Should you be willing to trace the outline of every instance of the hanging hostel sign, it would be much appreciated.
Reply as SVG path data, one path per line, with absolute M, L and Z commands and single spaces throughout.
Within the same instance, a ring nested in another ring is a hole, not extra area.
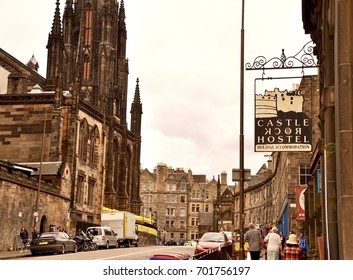
M 255 152 L 295 151 L 312 151 L 312 121 L 303 111 L 303 107 L 304 99 L 299 90 L 289 91 L 280 91 L 277 87 L 272 91 L 268 91 L 266 90 L 264 95 L 260 94 L 255 94 Z

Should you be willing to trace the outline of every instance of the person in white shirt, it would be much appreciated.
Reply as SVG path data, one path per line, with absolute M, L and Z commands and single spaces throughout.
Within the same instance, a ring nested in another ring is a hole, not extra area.
M 278 235 L 278 230 L 276 227 L 272 227 L 271 232 L 267 234 L 263 242 L 267 244 L 267 260 L 279 260 L 279 253 L 281 249 L 281 239 L 279 233 Z

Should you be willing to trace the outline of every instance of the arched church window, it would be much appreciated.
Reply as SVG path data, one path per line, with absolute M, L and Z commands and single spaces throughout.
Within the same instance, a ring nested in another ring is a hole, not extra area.
M 89 133 L 88 124 L 86 119 L 85 119 L 80 122 L 79 139 L 79 150 L 78 155 L 79 153 L 79 157 L 82 161 L 86 161 L 87 159 L 87 152 Z
M 92 8 L 90 4 L 88 4 L 86 8 L 85 17 L 85 39 L 84 37 L 85 47 L 86 51 L 89 52 L 90 48 L 92 44 Z M 85 53 L 84 57 L 83 66 L 83 79 L 86 80 L 90 78 L 90 66 L 91 68 L 90 62 L 90 58 L 89 54 Z
M 92 27 L 92 7 L 89 5 L 88 4 L 86 8 L 85 21 L 85 44 L 86 46 L 91 45 Z
M 76 203 L 81 204 L 83 204 L 84 198 L 84 191 L 85 177 L 83 175 L 79 175 L 78 178 L 76 192 Z
M 117 191 L 118 187 L 118 183 L 119 171 L 119 141 L 116 137 L 116 139 L 114 139 L 113 148 L 113 155 L 114 153 L 113 160 L 113 173 L 114 187 Z
M 99 151 L 98 153 L 99 147 L 99 131 L 97 126 L 95 126 L 92 130 L 92 132 L 90 138 L 90 146 L 89 161 L 91 165 L 97 166 L 99 161 Z
M 84 80 L 88 80 L 90 77 L 90 58 L 88 54 L 85 54 L 84 56 L 83 73 L 83 78 Z

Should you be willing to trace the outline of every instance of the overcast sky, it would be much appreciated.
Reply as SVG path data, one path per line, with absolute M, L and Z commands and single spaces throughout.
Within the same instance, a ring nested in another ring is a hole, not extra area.
M 140 80 L 141 101 L 143 105 L 141 163 L 143 168 L 148 168 L 151 172 L 158 163 L 162 162 L 174 168 L 182 167 L 186 170 L 191 169 L 194 174 L 206 174 L 208 180 L 224 171 L 228 172 L 228 183 L 232 185 L 231 178 L 232 168 L 239 168 L 239 122 L 241 2 L 240 0 L 125 0 L 127 30 L 128 34 L 127 55 L 129 62 L 129 112 L 134 92 L 137 76 Z M 283 48 L 287 56 L 295 55 L 311 38 L 304 34 L 301 12 L 301 0 L 245 0 L 245 63 L 251 62 L 260 55 L 268 59 L 280 56 Z M 1 3 L 0 18 L 0 47 L 25 64 L 34 53 L 39 63 L 39 71 L 44 77 L 46 72 L 47 40 L 52 24 L 56 0 L 12 0 Z M 244 134 L 245 144 L 244 167 L 250 169 L 254 175 L 268 159 L 266 153 L 254 153 L 254 92 L 263 93 L 264 89 L 272 90 L 278 86 L 280 90 L 291 89 L 293 83 L 299 83 L 299 79 L 268 80 L 264 82 L 256 79 L 262 76 L 262 71 L 245 71 Z M 267 71 L 265 77 L 290 77 L 302 75 L 300 70 Z M 62 15 L 65 0 L 61 0 L 61 15 Z

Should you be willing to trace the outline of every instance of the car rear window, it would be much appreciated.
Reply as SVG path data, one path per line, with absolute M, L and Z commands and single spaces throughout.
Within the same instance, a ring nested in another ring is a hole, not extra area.
M 209 242 L 207 241 L 212 242 L 222 242 L 224 241 L 224 237 L 221 233 L 219 234 L 215 234 L 211 233 L 213 234 L 204 234 L 204 235 L 201 239 L 202 241 Z
M 100 228 L 93 228 L 92 234 L 95 235 L 102 235 L 102 229 Z

